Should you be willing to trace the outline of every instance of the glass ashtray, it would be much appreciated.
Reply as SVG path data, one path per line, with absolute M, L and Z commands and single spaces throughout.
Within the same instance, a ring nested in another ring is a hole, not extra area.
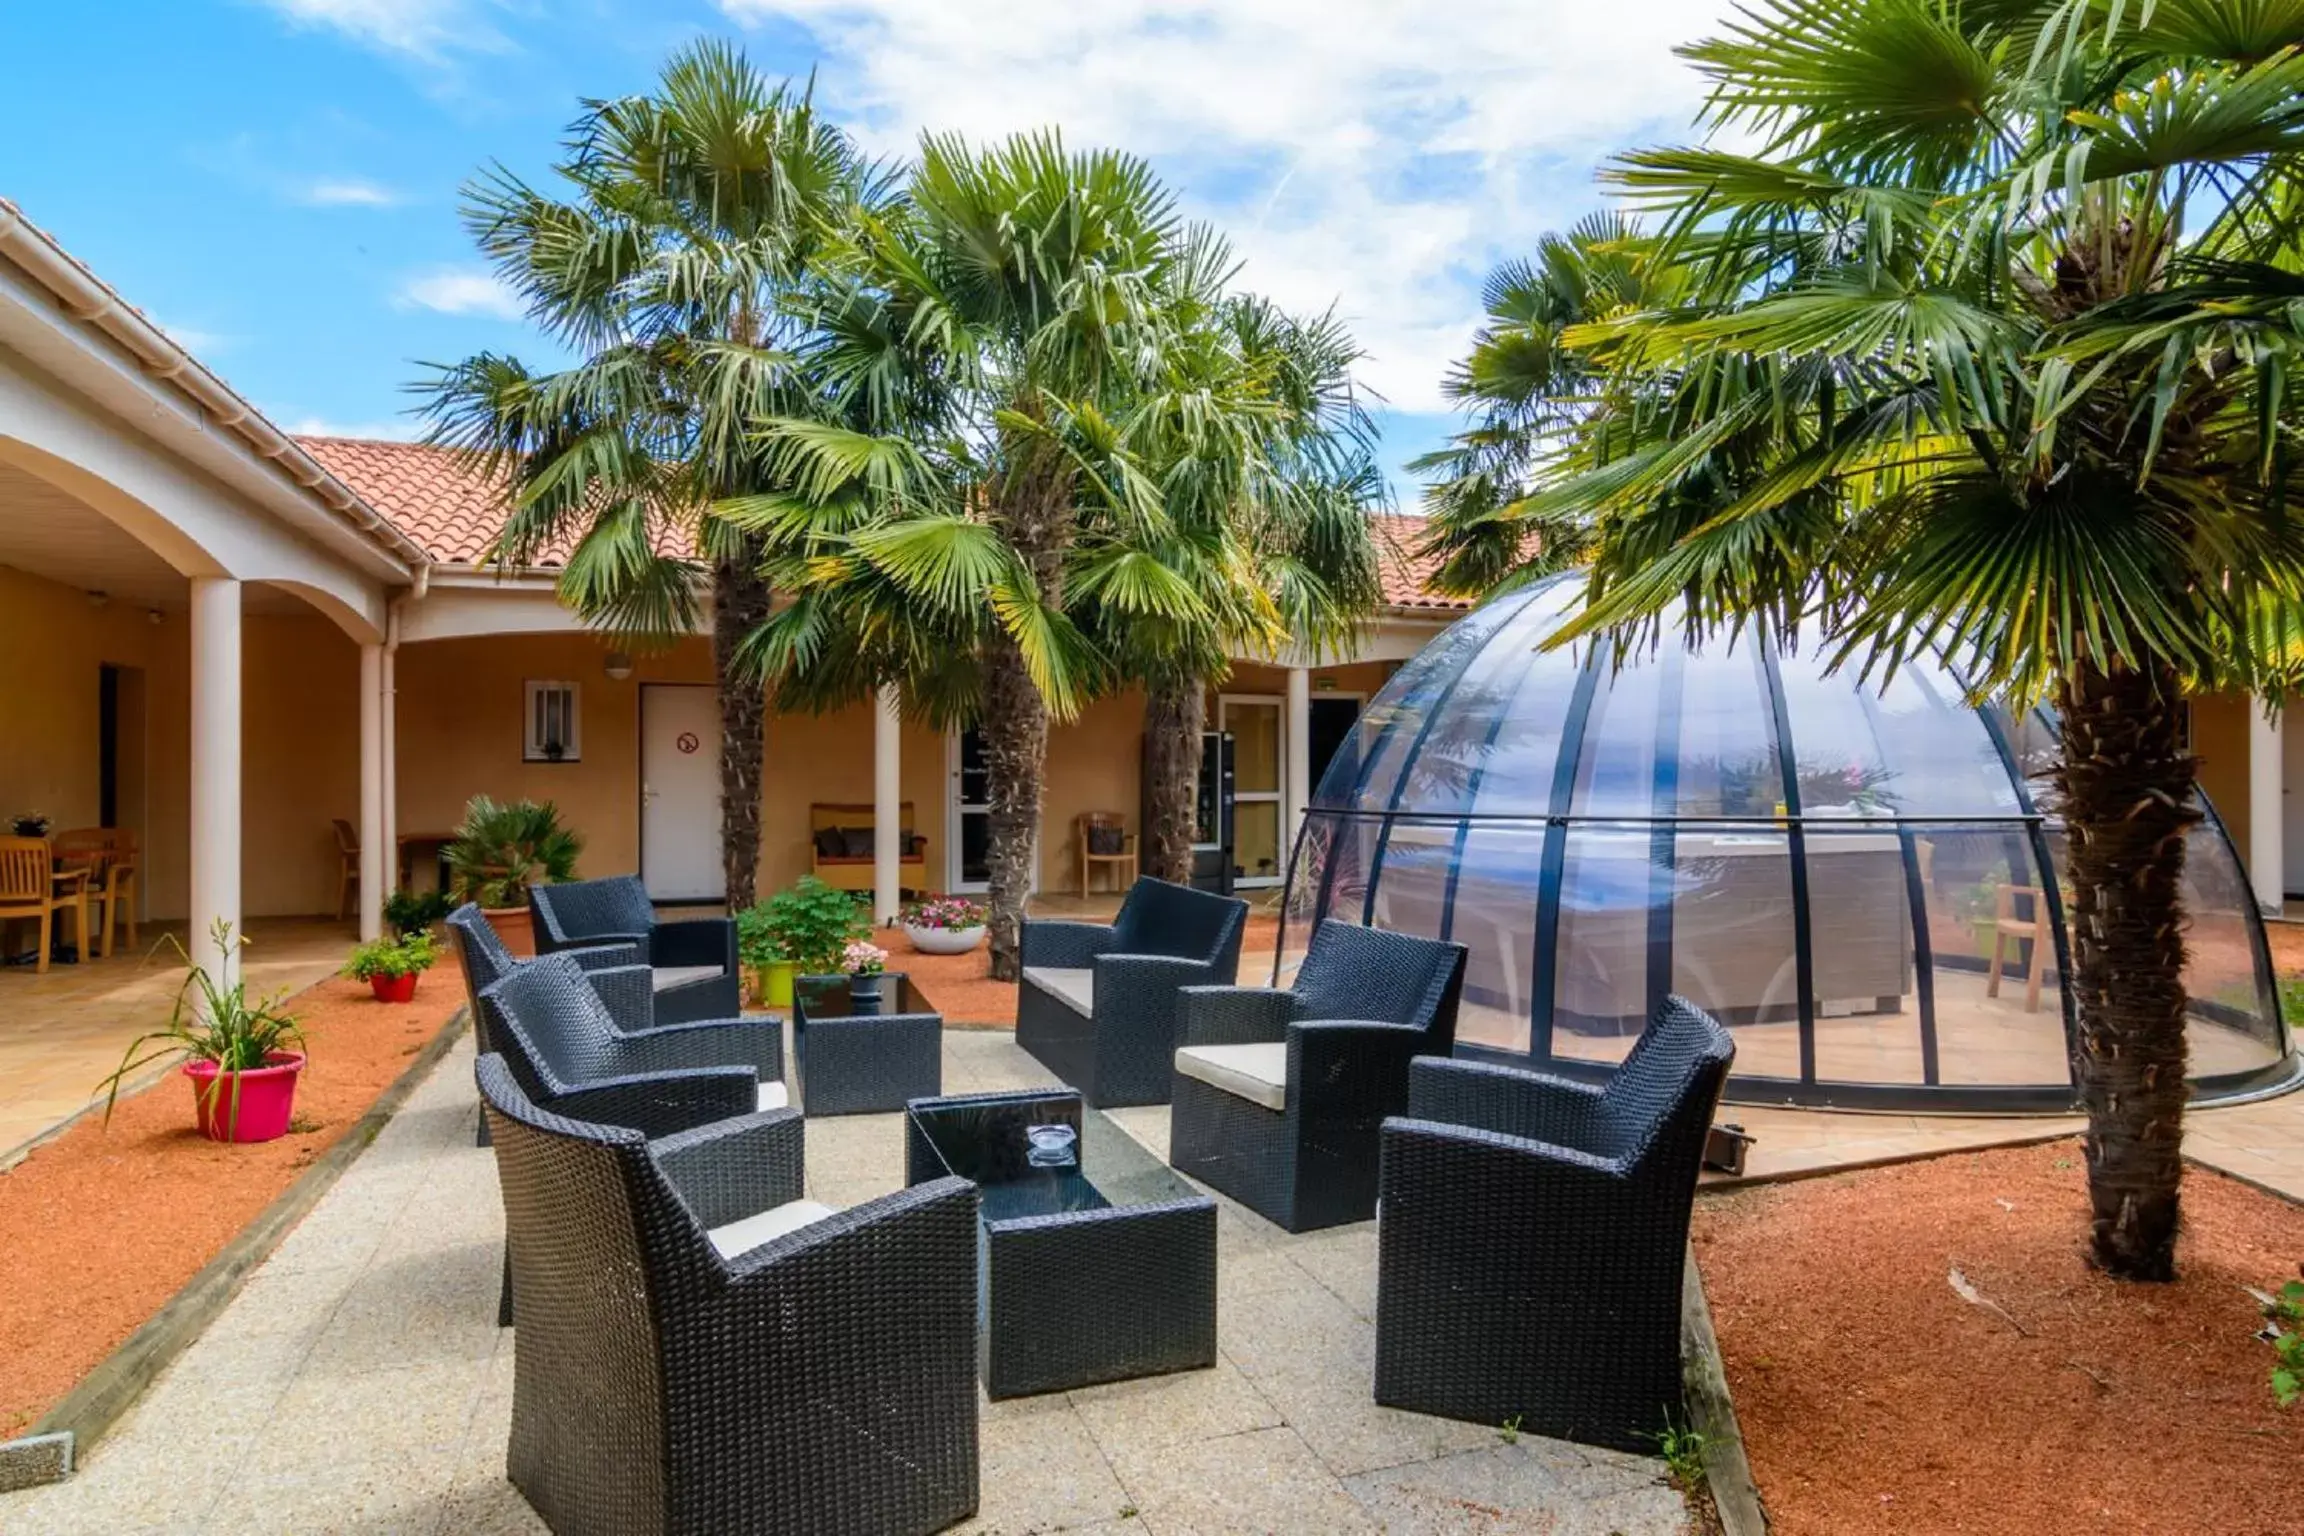
M 1078 1133 L 1072 1126 L 1058 1124 L 1031 1125 L 1026 1130 L 1028 1164 L 1035 1167 L 1064 1167 L 1073 1165 L 1077 1162 L 1076 1148 Z

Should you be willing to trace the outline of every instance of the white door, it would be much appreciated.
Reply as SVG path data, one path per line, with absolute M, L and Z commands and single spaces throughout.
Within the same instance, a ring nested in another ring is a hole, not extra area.
M 989 785 L 979 732 L 972 728 L 948 736 L 948 764 L 949 788 L 946 845 L 949 854 L 945 889 L 955 892 L 982 892 L 989 887 Z
M 1285 750 L 1284 733 L 1285 700 L 1272 696 L 1224 695 L 1219 699 L 1218 726 L 1234 737 L 1234 847 L 1235 885 L 1239 888 L 1273 887 L 1282 882 L 1285 853 L 1282 834 Z
M 2282 805 L 2284 850 L 2283 859 L 2284 882 L 2291 892 L 2304 888 L 2304 697 L 2291 701 L 2281 715 L 2283 785 Z
M 662 901 L 710 903 L 725 900 L 726 886 L 720 847 L 719 730 L 715 689 L 707 685 L 644 685 L 641 690 L 641 858 L 643 882 L 651 898 Z

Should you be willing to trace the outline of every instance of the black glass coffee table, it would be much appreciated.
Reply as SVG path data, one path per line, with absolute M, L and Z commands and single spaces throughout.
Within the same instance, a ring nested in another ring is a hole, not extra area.
M 1213 1365 L 1216 1357 L 1216 1206 L 1068 1088 L 916 1099 L 906 1115 L 907 1179 L 911 1185 L 954 1174 L 979 1184 L 984 1283 L 981 1290 L 980 1367 L 988 1396 L 999 1399 Z
M 912 1099 L 942 1091 L 941 1017 L 903 972 L 881 976 L 882 999 L 877 1012 L 858 1012 L 851 979 L 841 975 L 802 976 L 795 979 L 793 1017 L 795 1067 L 803 1111 L 811 1116 L 900 1111 Z

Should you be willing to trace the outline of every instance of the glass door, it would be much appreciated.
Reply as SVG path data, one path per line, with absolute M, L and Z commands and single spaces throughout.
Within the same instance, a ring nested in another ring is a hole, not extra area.
M 972 727 L 949 737 L 949 775 L 950 785 L 947 890 L 955 892 L 979 892 L 988 889 L 989 786 L 980 733 Z
M 1268 696 L 1226 695 L 1219 700 L 1219 729 L 1231 733 L 1234 741 L 1234 875 L 1237 888 L 1263 888 L 1280 886 L 1284 875 L 1285 845 L 1283 836 L 1284 748 L 1284 699 Z

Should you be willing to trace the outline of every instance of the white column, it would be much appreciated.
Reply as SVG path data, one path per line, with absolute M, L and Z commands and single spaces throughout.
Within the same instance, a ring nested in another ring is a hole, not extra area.
M 2251 700 L 2249 746 L 2249 836 L 2248 865 L 2251 883 L 2260 907 L 2268 913 L 2280 912 L 2285 897 L 2284 846 L 2285 830 L 2283 736 L 2281 721 L 2268 717 L 2262 700 Z
M 1300 827 L 1311 797 L 1310 768 L 1310 678 L 1308 668 L 1290 667 L 1286 671 L 1285 772 L 1285 797 L 1288 816 L 1287 829 L 1291 834 Z
M 380 643 L 361 644 L 359 696 L 360 786 L 359 935 L 364 942 L 379 937 L 382 931 L 381 910 L 389 879 L 383 828 L 382 694 L 383 649 Z
M 395 609 L 380 660 L 379 711 L 380 821 L 379 842 L 389 883 L 396 884 L 399 876 L 396 703 L 396 666 L 398 615 Z
M 874 734 L 874 924 L 883 926 L 894 923 L 900 904 L 901 802 L 900 773 L 901 718 L 898 689 L 885 685 L 878 694 Z
M 190 941 L 187 947 L 194 961 L 220 983 L 237 970 L 236 953 L 220 951 L 212 935 L 219 919 L 230 925 L 236 942 L 241 935 L 242 782 L 242 638 L 241 583 L 229 578 L 195 577 L 190 582 Z

